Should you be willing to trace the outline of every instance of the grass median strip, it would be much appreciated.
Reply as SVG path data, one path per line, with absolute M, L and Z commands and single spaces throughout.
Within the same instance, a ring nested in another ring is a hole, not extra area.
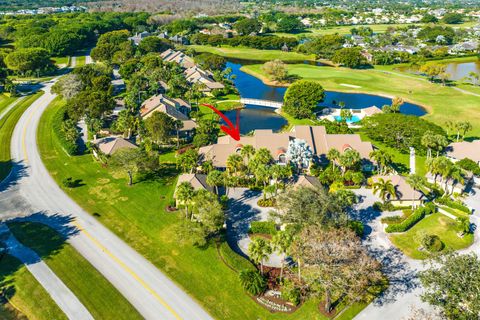
M 62 236 L 48 226 L 39 223 L 25 222 L 11 222 L 8 227 L 19 241 L 26 246 L 34 250 L 75 295 L 89 311 L 95 319 L 143 319 L 140 315 L 126 299 L 86 260 L 70 245 L 65 240 Z
M 51 319 L 62 320 L 67 318 L 45 290 L 22 263 L 19 260 L 7 254 L 0 257 L 0 288 L 7 299 L 1 302 L 0 309 L 0 318 L 8 320 L 21 319 L 27 318 L 31 320 L 49 320 Z
M 0 113 L 1 113 L 9 106 L 15 101 L 17 100 L 17 97 L 10 97 L 3 94 L 0 94 Z
M 0 121 L 0 141 L 5 142 L 0 145 L 0 181 L 6 178 L 10 172 L 12 166 L 11 161 L 10 147 L 10 143 L 14 129 L 18 121 L 27 108 L 36 100 L 43 94 L 43 92 L 39 92 L 25 98 L 17 104 L 14 108 L 4 115 L 4 116 Z

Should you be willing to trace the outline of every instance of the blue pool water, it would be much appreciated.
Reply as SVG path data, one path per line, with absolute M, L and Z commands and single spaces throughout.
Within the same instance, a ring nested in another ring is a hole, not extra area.
M 350 123 L 355 123 L 360 121 L 361 120 L 358 116 L 354 115 L 353 116 L 345 122 Z M 340 122 L 342 120 L 341 116 L 334 116 L 334 118 L 335 120 Z

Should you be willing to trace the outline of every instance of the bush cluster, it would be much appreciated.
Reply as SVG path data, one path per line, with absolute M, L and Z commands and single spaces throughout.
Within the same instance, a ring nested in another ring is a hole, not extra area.
M 437 203 L 442 204 L 454 209 L 456 209 L 466 213 L 469 214 L 471 213 L 470 209 L 461 203 L 460 202 L 451 200 L 449 197 L 443 197 L 436 199 L 436 201 Z
M 281 298 L 294 304 L 294 305 L 298 305 L 301 301 L 301 292 L 299 288 L 295 286 L 295 284 L 292 280 L 285 279 L 283 285 L 281 289 Z
M 276 224 L 272 221 L 253 221 L 250 226 L 249 234 L 262 234 L 275 235 L 277 232 Z
M 234 47 L 241 46 L 249 47 L 257 49 L 275 49 L 280 50 L 285 44 L 291 49 L 297 46 L 299 41 L 294 38 L 290 37 L 266 36 L 238 36 L 231 38 L 226 38 L 221 35 L 207 35 L 198 33 L 190 37 L 190 41 L 192 44 L 201 45 L 208 45 L 212 46 L 229 45 Z
M 270 198 L 266 199 L 259 199 L 257 203 L 260 207 L 274 207 L 276 204 L 276 199 L 274 198 Z
M 62 148 L 70 155 L 76 155 L 78 152 L 78 145 L 70 139 L 67 139 L 64 128 L 63 128 L 66 118 L 66 108 L 62 106 L 55 114 L 52 122 L 53 130 Z
M 426 249 L 430 252 L 438 252 L 442 250 L 444 246 L 443 242 L 440 239 L 437 235 L 426 235 L 422 241 L 422 243 Z
M 400 232 L 404 232 L 408 230 L 421 220 L 427 215 L 433 213 L 435 210 L 435 208 L 429 205 L 427 206 L 421 207 L 417 209 L 406 219 L 400 223 L 398 224 L 392 224 L 388 226 L 385 230 L 387 233 Z

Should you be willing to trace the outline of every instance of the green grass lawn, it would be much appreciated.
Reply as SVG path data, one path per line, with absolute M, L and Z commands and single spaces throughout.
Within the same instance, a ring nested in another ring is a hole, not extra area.
M 369 27 L 376 33 L 384 33 L 388 28 L 393 27 L 401 27 L 405 28 L 410 24 L 370 24 L 368 25 L 357 25 L 335 26 L 331 26 L 320 28 L 314 28 L 308 29 L 304 32 L 292 34 L 290 33 L 272 33 L 278 36 L 293 37 L 301 37 L 305 36 L 307 37 L 324 35 L 338 33 L 342 35 L 346 35 L 351 33 L 351 28 Z M 465 28 L 474 26 L 478 22 L 467 22 L 457 25 L 448 25 L 454 28 Z M 414 23 L 413 25 L 422 26 L 422 23 Z
M 8 224 L 9 228 L 15 236 L 21 243 L 37 252 L 52 270 L 66 285 L 90 312 L 95 319 L 143 319 L 140 315 L 126 299 L 85 259 L 70 245 L 65 242 L 61 235 L 49 227 L 43 224 L 26 222 L 13 222 Z
M 460 210 L 443 205 L 439 205 L 439 209 L 440 208 L 457 217 L 469 217 L 469 214 Z
M 473 126 L 473 130 L 466 136 L 480 137 L 480 97 L 462 93 L 450 87 L 444 87 L 438 84 L 431 83 L 422 78 L 378 68 L 365 70 L 355 70 L 339 67 L 314 66 L 306 64 L 289 64 L 287 66 L 290 73 L 305 79 L 320 82 L 326 90 L 349 92 L 358 92 L 383 95 L 389 97 L 398 96 L 410 102 L 421 105 L 429 111 L 425 118 L 443 126 L 447 120 L 469 120 Z M 242 70 L 268 82 L 259 64 L 242 66 Z M 345 87 L 344 84 L 358 86 L 358 88 Z
M 0 94 L 0 113 L 4 111 L 7 107 L 17 99 L 17 97 L 10 97 L 4 94 Z
M 70 61 L 70 57 L 69 56 L 65 56 L 63 57 L 53 57 L 51 58 L 54 62 L 55 65 L 62 67 L 67 67 L 69 65 Z
M 473 242 L 473 234 L 466 235 L 462 238 L 458 237 L 457 234 L 456 221 L 440 213 L 435 213 L 429 216 L 428 216 L 423 219 L 413 227 L 404 233 L 391 235 L 390 240 L 404 253 L 408 256 L 417 259 L 424 259 L 430 256 L 430 254 L 424 250 L 420 251 L 418 249 L 420 245 L 416 238 L 419 231 L 423 231 L 429 234 L 437 235 L 445 245 L 444 250 L 452 249 L 457 250 L 470 246 Z
M 398 173 L 403 174 L 409 174 L 410 160 L 410 155 L 407 153 L 402 153 L 395 148 L 390 147 L 381 142 L 369 139 L 367 135 L 363 131 L 358 131 L 363 141 L 371 141 L 373 145 L 379 148 L 388 152 L 392 157 L 392 166 Z M 423 176 L 427 173 L 427 169 L 425 164 L 426 160 L 426 157 L 421 155 L 416 154 L 416 173 Z
M 93 161 L 91 155 L 68 157 L 61 149 L 52 130 L 52 119 L 55 113 L 62 104 L 62 100 L 55 100 L 42 116 L 38 133 L 38 143 L 43 160 L 54 179 L 59 183 L 66 177 L 81 179 L 83 185 L 77 188 L 65 190 L 71 197 L 87 211 L 93 214 L 104 224 L 181 286 L 202 305 L 215 318 L 224 319 L 326 319 L 317 312 L 317 304 L 311 300 L 292 315 L 273 314 L 258 305 L 244 293 L 238 280 L 238 275 L 222 262 L 214 246 L 199 249 L 176 241 L 174 225 L 181 219 L 182 213 L 166 213 L 165 208 L 171 199 L 176 181 L 176 173 L 173 165 L 164 163 L 162 173 L 151 179 L 142 181 L 136 180 L 134 186 L 128 188 L 126 174 L 104 167 Z M 366 304 L 356 304 L 351 308 L 362 309 Z
M 8 302 L 0 305 L 0 318 L 8 320 L 20 319 L 41 320 L 48 320 L 53 319 L 58 320 L 67 319 L 67 318 L 45 290 L 37 281 L 23 264 L 19 260 L 7 254 L 0 258 L 0 289 L 6 292 L 8 297 Z
M 84 65 L 85 65 L 86 59 L 87 58 L 83 55 L 81 56 L 77 56 L 76 59 L 76 67 L 80 67 Z
M 44 93 L 42 91 L 27 97 L 22 100 L 1 119 L 0 120 L 0 141 L 6 142 L 1 144 L 0 145 L 0 182 L 10 173 L 11 167 L 10 141 L 16 124 L 26 109 L 37 99 Z
M 314 61 L 315 59 L 314 55 L 308 55 L 295 52 L 284 52 L 280 50 L 262 50 L 249 48 L 237 47 L 231 47 L 225 46 L 219 47 L 215 47 L 199 45 L 193 45 L 188 46 L 198 52 L 207 52 L 215 54 L 229 58 L 245 60 L 264 61 L 268 61 L 276 59 L 280 59 L 286 61 L 295 61 L 310 60 Z

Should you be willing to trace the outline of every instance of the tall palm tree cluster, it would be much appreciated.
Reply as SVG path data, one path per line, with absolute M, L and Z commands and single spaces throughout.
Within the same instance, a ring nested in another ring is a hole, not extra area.
M 464 176 L 461 168 L 446 157 L 440 156 L 441 157 L 433 158 L 429 159 L 426 163 L 427 168 L 429 172 L 433 175 L 435 185 L 439 176 L 440 178 L 439 184 L 444 186 L 443 188 L 447 194 L 452 194 L 455 187 L 458 183 L 464 183 Z M 451 190 L 448 189 L 448 186 L 451 181 Z
M 211 182 L 213 186 L 223 185 L 227 187 L 234 187 L 240 184 L 251 184 L 252 182 L 257 186 L 264 188 L 264 195 L 271 190 L 276 195 L 280 181 L 292 176 L 293 172 L 291 166 L 275 164 L 269 150 L 265 148 L 261 148 L 256 150 L 250 145 L 245 145 L 240 149 L 238 153 L 231 154 L 227 159 L 226 166 L 226 170 L 223 174 L 223 184 L 221 183 L 220 174 L 215 170 L 209 173 L 210 180 L 207 177 L 207 183 Z M 269 185 L 273 179 L 273 190 Z
M 331 165 L 317 175 L 322 184 L 327 185 L 336 182 L 343 184 L 361 184 L 364 180 L 364 176 L 360 169 L 361 159 L 360 154 L 355 149 L 348 149 L 341 153 L 337 149 L 331 148 L 328 152 L 326 156 Z

